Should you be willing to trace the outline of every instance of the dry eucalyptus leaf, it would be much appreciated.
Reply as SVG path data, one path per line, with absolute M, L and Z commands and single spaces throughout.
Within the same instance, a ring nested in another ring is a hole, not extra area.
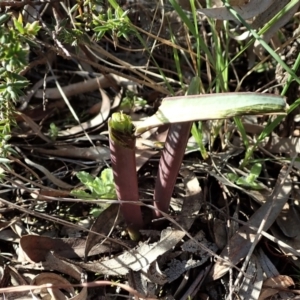
M 278 271 L 272 262 L 262 249 L 261 246 L 259 249 L 258 247 L 257 257 L 262 268 L 265 278 L 270 278 L 279 275 L 279 273 Z
M 62 89 L 64 93 L 67 97 L 69 97 L 83 93 L 89 92 L 102 88 L 102 89 L 114 86 L 116 86 L 116 84 L 115 80 L 113 76 L 107 75 L 99 77 L 90 79 L 79 82 L 62 87 Z M 45 97 L 48 99 L 58 99 L 62 98 L 60 91 L 56 88 L 48 88 L 44 91 L 43 89 L 38 90 L 34 95 L 34 97 L 43 99 Z
M 290 21 L 293 17 L 297 11 L 299 6 L 299 3 L 297 3 L 288 11 L 284 14 L 264 33 L 262 37 L 264 41 L 268 43 L 272 38 L 278 31 L 278 30 Z M 276 3 L 269 8 L 261 18 L 261 21 L 262 25 L 269 20 L 286 5 L 289 1 L 285 0 L 286 1 L 279 0 L 281 1 L 275 1 Z M 261 45 L 260 41 L 256 40 L 254 44 L 254 51 L 256 55 L 262 59 L 263 59 L 263 55 L 264 49 Z M 271 14 L 270 10 L 271 9 L 271 7 L 273 9 Z M 255 28 L 258 28 L 258 23 Z
M 68 157 L 81 159 L 86 160 L 101 161 L 110 159 L 110 152 L 109 148 L 100 146 L 90 147 L 84 147 L 84 148 L 72 146 L 61 146 L 57 145 L 55 149 L 51 149 L 35 148 L 34 151 L 37 152 L 52 155 L 58 157 L 64 157 L 68 158 Z
M 281 291 L 282 289 L 286 289 L 295 284 L 292 278 L 288 276 L 284 275 L 278 275 L 278 276 L 266 279 L 263 284 L 263 286 L 262 291 L 260 295 L 259 300 L 264 300 L 275 295 Z
M 81 238 L 69 238 L 65 239 L 53 238 L 43 236 L 31 235 L 26 235 L 21 237 L 20 242 L 20 246 L 21 246 L 18 260 L 22 262 L 29 261 L 37 263 L 45 260 L 45 258 L 50 251 L 52 251 L 56 254 L 66 258 L 75 258 L 84 257 L 85 251 L 85 246 L 86 240 Z M 115 243 L 105 243 L 101 244 L 98 242 L 94 244 L 89 252 L 89 256 L 104 253 L 109 253 L 119 251 L 121 250 L 121 246 Z
M 94 232 L 100 233 L 106 236 L 110 233 L 113 228 L 123 220 L 122 214 L 119 213 L 119 205 L 111 205 L 103 211 L 96 219 L 91 228 L 91 231 L 96 231 Z M 98 234 L 95 234 L 91 232 L 89 232 L 86 242 L 85 249 L 85 257 L 89 254 L 90 250 L 97 244 L 101 242 L 103 242 L 103 237 Z
M 27 264 L 25 269 L 35 269 L 41 271 L 41 270 L 56 271 L 60 273 L 68 275 L 75 279 L 78 283 L 82 283 L 86 282 L 86 275 L 81 268 L 73 264 L 59 258 L 55 255 L 49 252 L 43 257 L 43 261 L 40 261 L 39 264 Z M 55 285 L 65 284 L 70 285 L 70 282 L 63 282 L 60 276 L 53 273 L 42 273 L 42 275 L 37 277 L 35 281 L 31 284 L 37 284 L 39 285 L 45 283 L 51 283 Z M 60 290 L 48 289 L 51 295 L 50 299 L 54 299 L 83 300 L 87 299 L 87 287 L 83 287 L 79 293 L 71 293 L 70 297 L 60 298 L 64 295 L 58 291 Z M 28 286 L 25 286 L 23 291 L 28 290 Z M 21 292 L 22 290 L 22 286 L 19 286 Z M 48 295 L 47 297 L 42 299 L 47 299 Z M 50 275 L 54 274 L 54 276 Z M 55 286 L 52 287 L 55 288 Z
M 194 237 L 195 241 L 190 239 L 181 246 L 183 253 L 193 254 L 193 257 L 186 260 L 184 259 L 182 260 L 178 258 L 171 260 L 168 264 L 168 268 L 164 270 L 164 274 L 166 274 L 168 282 L 171 282 L 175 280 L 187 271 L 194 268 L 202 265 L 212 256 L 200 246 L 199 243 L 203 245 L 207 248 L 214 252 L 218 249 L 216 245 L 206 240 L 205 235 L 203 231 L 199 231 Z
M 130 270 L 135 271 L 139 271 L 143 269 L 149 265 L 154 261 L 160 256 L 174 247 L 185 235 L 183 231 L 167 228 L 161 232 L 161 238 L 159 242 L 149 245 L 144 243 L 137 248 L 125 252 L 109 260 L 97 262 L 89 263 L 79 263 L 79 266 L 87 270 L 94 272 L 101 273 L 107 275 L 126 275 Z
M 56 285 L 65 285 L 64 289 L 69 295 L 73 295 L 75 294 L 75 290 L 74 289 L 68 280 L 57 274 L 53 273 L 44 272 L 39 274 L 31 281 L 31 285 L 35 285 L 52 284 L 54 288 L 43 288 L 39 290 L 35 290 L 33 294 L 38 294 L 44 298 L 51 296 L 53 299 L 62 300 L 70 299 L 69 297 L 67 298 L 65 294 L 58 288 L 55 288 Z
M 134 286 L 137 292 L 138 292 L 146 298 L 144 299 L 151 298 L 156 298 L 156 295 L 157 285 L 150 281 L 148 279 L 142 272 L 130 272 L 127 277 L 128 279 L 128 285 L 132 287 Z
M 67 183 L 53 175 L 50 171 L 43 166 L 39 164 L 34 162 L 27 158 L 25 158 L 24 161 L 29 165 L 37 169 L 43 173 L 52 183 L 61 188 L 68 190 L 70 190 L 74 188 L 75 187 Z
M 99 89 L 101 93 L 102 98 L 102 102 L 101 109 L 97 115 L 92 119 L 88 121 L 75 126 L 71 128 L 66 130 L 60 131 L 58 135 L 61 137 L 64 136 L 64 137 L 80 133 L 85 130 L 86 130 L 102 125 L 108 118 L 110 114 L 111 110 L 111 102 L 108 96 L 104 90 L 100 89 Z M 121 96 L 121 92 L 115 97 L 120 98 Z

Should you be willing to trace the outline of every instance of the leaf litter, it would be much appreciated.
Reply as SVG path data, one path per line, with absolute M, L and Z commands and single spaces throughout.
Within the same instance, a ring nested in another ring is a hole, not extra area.
M 281 166 L 290 164 L 292 154 L 298 153 L 298 138 L 272 133 L 271 137 L 260 144 L 262 153 L 269 153 L 272 160 L 282 155 L 271 167 L 264 165 L 262 170 L 267 178 L 263 180 L 260 176 L 254 179 L 264 183 L 262 190 L 253 190 L 231 181 L 225 175 L 230 172 L 246 178 L 251 170 L 240 171 L 235 165 L 245 148 L 238 134 L 228 147 L 221 143 L 217 151 L 211 151 L 209 160 L 201 162 L 191 153 L 186 156 L 173 196 L 176 201 L 176 209 L 170 211 L 170 215 L 163 215 L 169 224 L 162 230 L 156 230 L 154 224 L 147 224 L 148 228 L 141 231 L 142 240 L 138 243 L 130 240 L 124 231 L 124 222 L 118 212 L 118 206 L 112 204 L 96 218 L 90 228 L 83 227 L 80 219 L 89 218 L 90 202 L 74 202 L 73 207 L 69 208 L 70 190 L 78 184 L 73 174 L 83 169 L 92 172 L 106 165 L 109 160 L 109 151 L 105 144 L 107 140 L 106 122 L 112 111 L 119 107 L 124 87 L 140 90 L 143 84 L 159 93 L 167 93 L 165 88 L 139 70 L 130 60 L 126 61 L 119 58 L 117 52 L 113 55 L 98 45 L 90 48 L 133 72 L 122 77 L 119 72 L 107 67 L 102 69 L 107 73 L 104 77 L 80 80 L 75 83 L 66 82 L 63 92 L 69 99 L 78 96 L 78 112 L 96 111 L 96 117 L 84 116 L 79 124 L 67 122 L 66 104 L 55 104 L 64 114 L 45 104 L 41 114 L 40 100 L 62 99 L 58 87 L 48 87 L 52 78 L 44 79 L 29 91 L 24 103 L 34 107 L 19 114 L 19 129 L 13 132 L 13 145 L 28 169 L 22 167 L 13 157 L 15 172 L 6 168 L 9 178 L 2 184 L 1 197 L 3 222 L 0 233 L 0 241 L 5 241 L 2 253 L 8 252 L 14 256 L 13 266 L 1 266 L 2 279 L 1 292 L 6 293 L 5 279 L 17 278 L 15 286 L 11 291 L 25 291 L 21 293 L 6 294 L 8 300 L 30 295 L 26 291 L 42 284 L 44 289 L 36 289 L 40 297 L 48 296 L 57 299 L 93 299 L 97 293 L 89 295 L 87 287 L 92 281 L 107 288 L 100 289 L 104 299 L 110 299 L 110 294 L 123 294 L 117 288 L 116 279 L 129 285 L 119 283 L 120 288 L 137 298 L 144 299 L 158 298 L 159 291 L 163 291 L 165 298 L 188 299 L 191 295 L 217 299 L 202 281 L 213 279 L 211 283 L 215 291 L 221 285 L 222 294 L 228 299 L 236 292 L 241 299 L 269 299 L 275 295 L 284 299 L 292 296 L 295 283 L 293 278 L 284 274 L 284 270 L 273 260 L 274 256 L 268 247 L 293 259 L 288 264 L 299 268 L 299 238 L 296 227 L 299 218 L 296 186 L 298 177 L 293 181 L 290 174 L 297 174 L 297 160 L 288 169 Z M 267 1 L 263 2 L 252 1 L 229 1 L 245 19 L 253 18 L 254 29 L 260 28 L 277 13 L 283 1 Z M 152 178 L 160 148 L 155 146 L 155 141 L 163 144 L 165 140 L 153 129 L 150 146 L 140 139 L 138 145 L 137 166 L 141 182 L 147 183 Z M 199 13 L 223 20 L 233 17 L 224 7 L 199 9 Z M 248 135 L 258 135 L 265 125 L 258 117 L 251 125 L 245 117 L 243 121 Z M 53 118 L 58 120 L 58 138 L 53 140 L 46 126 Z M 218 137 L 224 140 L 227 133 L 232 133 L 237 129 L 228 121 L 220 130 Z M 64 235 L 57 226 L 62 225 L 76 228 L 79 238 Z M 23 213 L 18 220 L 27 225 L 17 228 L 9 217 L 18 209 Z M 101 69 L 101 65 L 86 57 L 80 62 L 86 62 L 88 72 L 93 72 L 93 67 Z M 146 204 L 153 190 L 153 183 L 151 188 L 140 192 L 146 197 L 143 207 L 147 213 L 152 206 Z M 45 206 L 39 214 L 35 207 L 39 195 L 44 195 Z M 150 102 L 151 106 L 143 110 L 147 115 L 152 114 L 159 104 Z M 273 26 L 273 32 L 288 22 L 290 15 Z M 88 281 L 86 272 L 100 275 L 102 281 L 96 281 L 96 275 Z M 97 92 L 92 102 L 83 94 Z M 268 237 L 274 244 L 264 247 L 260 239 L 268 244 Z M 64 290 L 44 285 L 64 286 Z M 18 258 L 12 246 L 18 248 Z M 61 79 L 58 71 L 55 80 Z M 293 14 L 299 8 L 295 4 Z M 82 288 L 75 291 L 76 284 Z M 145 90 L 147 96 L 152 92 Z M 88 140 L 95 144 L 91 147 Z M 33 78 L 28 69 L 29 78 Z M 239 284 L 234 283 L 239 278 Z

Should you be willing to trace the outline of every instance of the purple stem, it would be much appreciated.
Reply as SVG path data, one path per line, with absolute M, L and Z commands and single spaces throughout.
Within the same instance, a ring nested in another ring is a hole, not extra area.
M 114 175 L 115 184 L 117 196 L 120 203 L 120 208 L 128 227 L 133 228 L 137 230 L 143 228 L 143 220 L 140 206 L 135 204 L 126 203 L 122 203 L 122 200 L 127 201 L 139 201 L 139 196 L 137 176 L 136 170 L 135 149 L 135 139 L 129 142 L 130 146 L 124 146 L 110 138 L 111 163 Z
M 171 198 L 181 164 L 184 156 L 187 143 L 191 130 L 192 122 L 186 122 L 184 123 L 177 123 L 171 125 L 168 133 L 164 149 L 160 159 L 157 178 L 155 187 L 154 196 L 154 206 L 158 209 L 165 213 L 168 213 Z M 157 219 L 163 216 L 158 210 L 155 210 L 154 214 Z

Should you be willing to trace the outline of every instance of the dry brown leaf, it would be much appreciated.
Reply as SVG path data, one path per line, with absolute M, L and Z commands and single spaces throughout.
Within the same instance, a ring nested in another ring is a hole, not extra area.
M 111 108 L 111 104 L 110 100 L 108 96 L 104 90 L 100 89 L 100 90 L 102 97 L 102 103 L 101 110 L 96 117 L 88 121 L 75 126 L 69 129 L 62 131 L 60 131 L 58 135 L 61 136 L 66 136 L 73 135 L 92 128 L 95 127 L 102 125 L 107 119 L 109 117 Z M 121 97 L 121 92 L 115 97 Z
M 20 116 L 30 127 L 33 131 L 37 135 L 43 140 L 47 143 L 52 143 L 52 140 L 47 137 L 42 133 L 40 128 L 31 118 L 24 114 L 20 112 L 16 112 L 16 114 Z
M 226 228 L 226 224 L 224 220 L 221 220 L 217 218 L 215 218 L 212 220 L 213 224 L 213 229 L 214 241 L 219 249 L 223 249 L 226 245 L 228 240 L 227 230 Z
M 28 261 L 37 263 L 41 261 L 44 261 L 47 254 L 51 251 L 60 256 L 67 258 L 77 258 L 85 256 L 85 239 L 77 238 L 60 239 L 34 235 L 26 235 L 21 237 L 20 242 L 20 246 L 19 261 Z M 102 244 L 96 243 L 90 248 L 89 255 L 94 255 L 102 253 L 108 253 L 118 251 L 122 248 L 116 244 L 106 243 Z
M 278 30 L 290 21 L 298 10 L 299 4 L 300 3 L 296 3 L 293 7 L 279 18 L 269 29 L 269 30 L 264 33 L 262 37 L 265 42 L 268 43 L 272 38 L 278 31 Z M 261 59 L 265 58 L 264 57 L 263 53 L 265 50 L 264 48 L 259 41 L 256 40 L 254 44 L 254 51 L 257 56 Z M 265 22 L 271 19 L 275 14 L 281 10 L 282 12 L 282 4 L 282 0 L 278 1 L 276 1 L 276 5 L 280 5 L 279 6 L 276 10 L 274 10 L 272 15 L 266 15 L 268 16 L 261 20 Z M 290 1 L 284 1 L 287 3 Z M 267 11 L 268 12 L 269 8 Z M 281 45 L 276 45 L 279 46 Z
M 73 186 L 61 180 L 55 176 L 43 166 L 34 162 L 27 158 L 25 158 L 24 161 L 29 165 L 37 169 L 43 173 L 52 183 L 61 188 L 68 190 L 70 190 L 74 188 Z
M 42 265 L 45 270 L 53 270 L 69 275 L 78 281 L 83 283 L 86 281 L 85 278 L 85 274 L 81 268 L 65 261 L 60 259 L 54 255 L 50 253 L 48 253 L 45 258 L 45 261 L 41 262 Z M 81 290 L 79 294 L 75 295 L 68 299 L 69 300 L 83 300 L 87 299 L 87 288 L 86 286 L 81 289 Z
M 260 295 L 259 300 L 263 300 L 268 298 L 276 294 L 284 289 L 286 289 L 295 284 L 292 278 L 288 276 L 284 275 L 278 275 L 278 276 L 266 279 L 263 284 L 263 286 L 262 291 Z
M 44 288 L 40 290 L 36 290 L 35 289 L 34 294 L 38 294 L 42 297 L 45 298 L 50 296 L 52 298 L 58 300 L 64 300 L 68 299 L 60 289 L 54 287 L 60 285 L 64 285 L 64 290 L 71 295 L 74 295 L 75 291 L 70 282 L 61 276 L 57 274 L 44 272 L 37 275 L 31 282 L 32 285 L 34 285 L 52 284 L 54 288 Z
M 82 159 L 82 160 L 86 160 L 101 161 L 110 159 L 110 152 L 109 148 L 104 147 L 100 146 L 90 147 L 84 148 L 76 147 L 69 145 L 71 146 L 57 146 L 56 149 L 35 148 L 34 151 L 40 153 L 52 155 L 58 157 L 64 157 L 69 158 L 67 157 Z
M 110 87 L 115 87 L 116 83 L 113 77 L 109 75 L 99 77 L 72 84 L 62 87 L 62 89 L 67 98 L 68 97 L 69 97 L 83 93 L 90 92 L 91 92 L 98 89 L 102 89 Z M 37 90 L 35 94 L 34 93 L 34 97 L 43 99 L 45 97 L 48 99 L 61 99 L 62 97 L 60 91 L 56 88 L 47 88 L 45 91 L 45 95 L 43 90 Z
M 98 233 L 102 233 L 103 235 L 108 236 L 112 229 L 123 220 L 122 214 L 119 213 L 119 205 L 111 205 L 103 211 L 96 219 L 91 228 L 91 231 L 94 231 Z M 91 232 L 89 232 L 86 242 L 84 256 L 85 257 L 89 254 L 90 250 L 97 244 L 101 242 L 103 242 L 103 237 L 102 237 Z
M 126 275 L 130 270 L 135 271 L 139 271 L 145 268 L 158 258 L 158 256 L 162 255 L 166 252 L 173 248 L 185 235 L 183 231 L 166 228 L 161 233 L 161 238 L 159 242 L 149 245 L 144 243 L 137 248 L 132 250 L 126 251 L 122 254 L 115 257 L 109 260 L 105 261 L 90 263 L 79 263 L 79 266 L 87 270 L 108 275 Z
M 35 108 L 31 109 L 27 109 L 23 111 L 22 112 L 22 113 L 30 118 L 34 121 L 37 121 L 44 120 L 51 116 L 56 111 L 61 108 L 65 106 L 65 103 L 62 101 L 55 101 L 55 103 L 51 103 L 51 105 L 47 105 L 46 110 L 44 108 L 40 107 Z M 23 118 L 17 113 L 16 112 L 15 117 L 16 122 L 22 122 L 23 120 Z
M 20 286 L 28 284 L 28 282 L 23 274 L 19 273 L 15 268 L 11 266 L 5 265 L 4 268 L 3 273 L 1 269 L 1 271 L 2 275 L 0 283 L 0 288 L 4 288 L 10 286 L 10 285 L 15 286 Z M 28 291 L 23 291 L 25 292 L 12 292 L 4 296 L 9 300 L 12 299 L 24 299 L 24 297 L 28 296 Z M 3 295 L 2 292 L 1 295 Z
M 208 241 L 207 240 L 203 231 L 199 231 L 193 238 L 183 243 L 183 245 L 181 246 L 183 253 L 188 253 L 188 260 L 177 258 L 172 259 L 168 264 L 168 268 L 164 269 L 164 273 L 167 277 L 168 282 L 170 283 L 178 278 L 187 271 L 193 268 L 203 265 L 211 256 L 207 251 L 203 249 L 200 245 L 204 246 L 209 249 L 213 252 L 217 252 L 217 247 L 215 244 Z
M 272 226 L 271 229 L 273 236 L 279 240 L 278 245 L 283 253 L 286 255 L 294 257 L 293 258 L 293 264 L 294 264 L 298 267 L 300 267 L 300 235 L 298 234 L 295 238 L 291 238 L 287 239 L 285 235 L 280 230 L 277 226 Z M 284 243 L 290 247 L 292 248 L 290 249 L 281 245 L 280 241 L 284 241 Z

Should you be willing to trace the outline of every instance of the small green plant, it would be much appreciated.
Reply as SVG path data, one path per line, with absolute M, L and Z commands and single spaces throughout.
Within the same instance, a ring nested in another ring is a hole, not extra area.
M 100 176 L 95 178 L 88 173 L 84 171 L 76 173 L 76 176 L 89 192 L 83 191 L 85 190 L 75 189 L 71 191 L 71 195 L 81 199 L 85 199 L 89 200 L 94 199 L 117 199 L 113 176 L 112 169 L 108 168 L 102 171 Z M 110 205 L 108 204 L 104 203 L 100 205 L 99 204 L 99 208 L 95 208 L 90 211 L 91 214 L 96 217 L 106 208 Z
M 257 180 L 261 172 L 262 166 L 260 163 L 256 163 L 251 167 L 250 172 L 247 176 L 240 176 L 234 173 L 229 173 L 227 174 L 227 178 L 232 182 L 233 182 L 238 185 L 243 187 L 258 190 L 260 190 L 264 188 L 261 184 L 257 182 Z
M 128 12 L 125 12 L 121 9 L 117 9 L 113 11 L 111 8 L 108 8 L 105 14 L 93 15 L 93 25 L 94 25 L 93 29 L 96 35 L 97 40 L 99 40 L 108 32 L 109 32 L 114 42 L 117 42 L 117 38 L 123 37 L 128 40 L 129 38 L 128 34 L 134 30 L 132 26 L 126 17 Z
M 0 18 L 0 99 L 0 158 L 5 158 L 8 154 L 12 152 L 12 148 L 8 143 L 10 136 L 11 126 L 15 125 L 14 116 L 14 107 L 20 96 L 24 94 L 22 90 L 29 84 L 26 78 L 20 75 L 20 73 L 27 64 L 27 58 L 29 49 L 28 44 L 34 45 L 34 39 L 41 27 L 37 24 L 39 22 L 27 23 L 24 27 L 21 13 L 18 18 L 13 19 L 13 26 L 6 26 L 6 22 L 11 19 L 11 14 L 2 14 Z
M 104 199 L 116 199 L 116 193 L 115 189 L 113 176 L 112 169 L 109 168 L 102 171 L 100 176 L 95 178 L 85 171 L 79 172 L 76 175 L 83 185 L 90 191 L 89 193 L 82 190 L 77 189 L 72 191 L 72 195 L 85 199 L 93 199 L 97 198 Z
M 18 19 L 14 18 L 14 25 L 18 32 L 25 37 L 28 36 L 36 36 L 39 31 L 41 27 L 40 25 L 39 27 L 39 22 L 37 21 L 32 22 L 34 23 L 26 23 L 25 27 L 23 24 L 22 14 L 19 14 L 19 18 Z
M 125 96 L 122 100 L 121 106 L 121 110 L 126 111 L 131 111 L 133 110 L 142 108 L 146 106 L 147 105 L 147 101 L 140 97 L 139 97 L 133 92 L 129 90 L 127 90 Z
M 49 131 L 49 135 L 51 139 L 55 141 L 57 137 L 59 132 L 59 128 L 53 123 L 51 123 L 50 126 Z

